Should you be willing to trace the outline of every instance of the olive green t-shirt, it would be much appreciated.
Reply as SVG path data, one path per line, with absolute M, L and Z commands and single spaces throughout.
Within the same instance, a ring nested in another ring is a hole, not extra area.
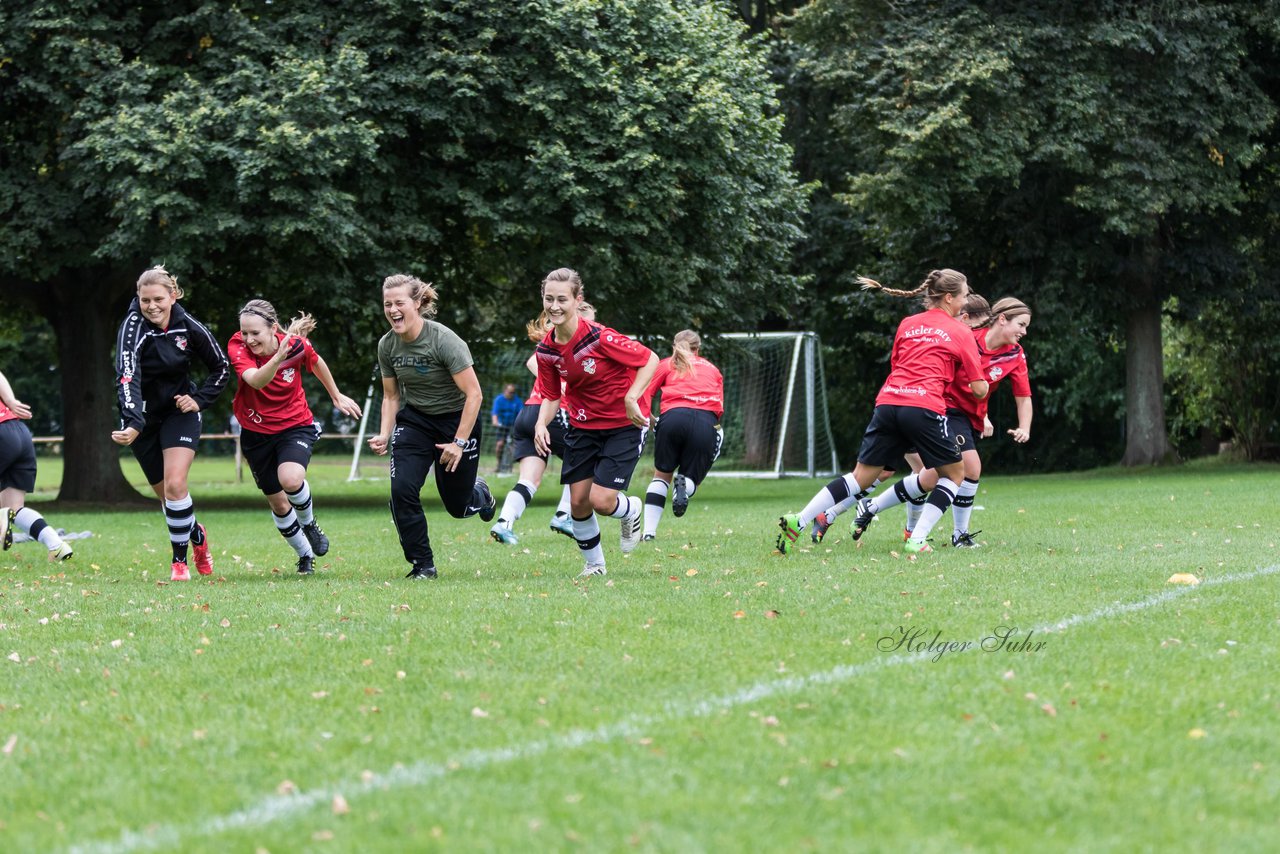
M 467 398 L 452 377 L 474 364 L 467 344 L 452 330 L 431 320 L 424 320 L 424 328 L 416 340 L 406 343 L 396 333 L 388 331 L 378 343 L 378 363 L 382 378 L 396 377 L 399 385 L 402 402 L 428 415 L 439 415 L 461 411 Z

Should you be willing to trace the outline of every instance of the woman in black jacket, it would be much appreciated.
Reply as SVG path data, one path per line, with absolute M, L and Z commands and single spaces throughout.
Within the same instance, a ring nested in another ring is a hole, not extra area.
M 137 294 L 118 332 L 116 366 L 121 428 L 111 434 L 114 441 L 131 448 L 149 483 L 163 502 L 173 554 L 171 581 L 190 580 L 187 564 L 188 543 L 192 545 L 197 571 L 204 576 L 214 572 L 205 527 L 197 522 L 187 482 L 201 431 L 201 411 L 207 408 L 225 388 L 230 376 L 228 359 L 211 332 L 177 304 L 184 294 L 177 282 L 161 265 L 145 271 L 137 282 Z M 210 372 L 198 389 L 190 375 L 194 355 Z

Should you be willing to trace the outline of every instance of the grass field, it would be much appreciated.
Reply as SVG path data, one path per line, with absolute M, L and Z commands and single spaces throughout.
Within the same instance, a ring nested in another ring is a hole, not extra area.
M 771 553 L 778 515 L 806 502 L 818 483 L 708 481 L 683 519 L 665 518 L 659 541 L 620 557 L 614 521 L 604 524 L 610 576 L 579 583 L 576 547 L 547 529 L 555 488 L 545 488 L 519 525 L 520 547 L 496 545 L 479 519 L 453 520 L 428 504 L 440 580 L 408 584 L 385 503 L 386 481 L 345 484 L 346 461 L 317 460 L 311 475 L 319 518 L 335 544 L 313 578 L 295 577 L 292 557 L 251 486 L 228 483 L 229 460 L 200 460 L 191 484 L 218 561 L 213 579 L 170 585 L 160 512 L 71 513 L 45 507 L 51 524 L 91 532 L 70 563 L 50 566 L 38 544 L 18 544 L 0 559 L 0 851 L 269 851 L 542 850 L 639 851 L 1275 850 L 1280 754 L 1277 744 L 1280 581 L 1273 466 L 1188 465 L 1178 470 L 984 478 L 974 522 L 987 548 L 906 558 L 898 547 L 898 517 L 876 522 L 856 549 L 843 520 L 822 545 L 782 558 Z M 57 483 L 57 463 L 43 462 L 41 489 Z M 1165 583 L 1177 571 L 1203 579 L 1197 587 Z

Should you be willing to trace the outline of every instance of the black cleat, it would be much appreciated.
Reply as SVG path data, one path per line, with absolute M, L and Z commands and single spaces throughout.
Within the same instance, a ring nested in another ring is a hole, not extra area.
M 315 556 L 323 556 L 328 552 L 330 544 L 328 538 L 320 528 L 318 522 L 314 521 L 302 527 L 303 532 L 311 547 Z
M 978 542 L 973 538 L 982 531 L 975 531 L 973 532 L 966 532 L 957 535 L 953 534 L 951 543 L 954 548 L 980 548 L 982 544 Z
M 496 500 L 492 494 L 485 480 L 481 477 L 477 477 L 476 482 L 476 487 L 480 490 L 481 496 L 481 502 L 478 514 L 484 523 L 492 520 L 496 512 Z
M 687 510 L 689 501 L 688 497 L 686 480 L 683 474 L 677 474 L 673 481 L 673 487 L 672 510 L 675 517 L 682 517 Z
M 870 500 L 865 498 L 858 501 L 856 505 L 857 515 L 852 523 L 851 534 L 854 540 L 858 540 L 863 534 L 869 526 L 876 515 Z
M 310 555 L 304 555 L 299 557 L 297 564 L 297 573 L 301 575 L 309 575 L 314 574 L 314 556 Z
M 415 580 L 424 579 L 436 579 L 438 575 L 436 568 L 433 566 L 427 566 L 415 565 L 413 569 L 406 575 L 407 579 Z

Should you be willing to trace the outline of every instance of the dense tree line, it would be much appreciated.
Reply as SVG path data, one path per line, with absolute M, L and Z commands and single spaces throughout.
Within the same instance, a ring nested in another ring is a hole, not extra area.
M 23 394 L 50 409 L 49 376 L 57 376 L 65 409 L 49 421 L 67 433 L 65 498 L 110 498 L 128 493 L 106 434 L 115 410 L 109 357 L 115 325 L 143 267 L 164 261 L 187 285 L 193 310 L 227 335 L 249 295 L 322 316 L 317 338 L 345 385 L 363 385 L 380 322 L 376 285 L 386 273 L 409 269 L 434 279 L 442 293 L 442 318 L 476 342 L 507 337 L 537 310 L 535 283 L 547 268 L 576 265 L 612 324 L 665 336 L 676 329 L 817 328 L 826 343 L 838 442 L 852 454 L 884 370 L 888 337 L 905 304 L 855 290 L 856 274 L 910 287 L 936 265 L 963 269 L 982 295 L 1023 297 L 1035 310 L 1030 350 L 1038 414 L 1032 446 L 991 450 L 1001 466 L 1048 468 L 1163 462 L 1230 438 L 1257 456 L 1276 438 L 1276 334 L 1280 1 L 1163 3 L 918 0 L 604 0 L 594 3 L 398 0 L 352 5 L 180 1 L 160 6 L 51 0 L 0 7 L 0 352 Z M 1012 417 L 1009 402 L 996 397 L 994 414 Z

